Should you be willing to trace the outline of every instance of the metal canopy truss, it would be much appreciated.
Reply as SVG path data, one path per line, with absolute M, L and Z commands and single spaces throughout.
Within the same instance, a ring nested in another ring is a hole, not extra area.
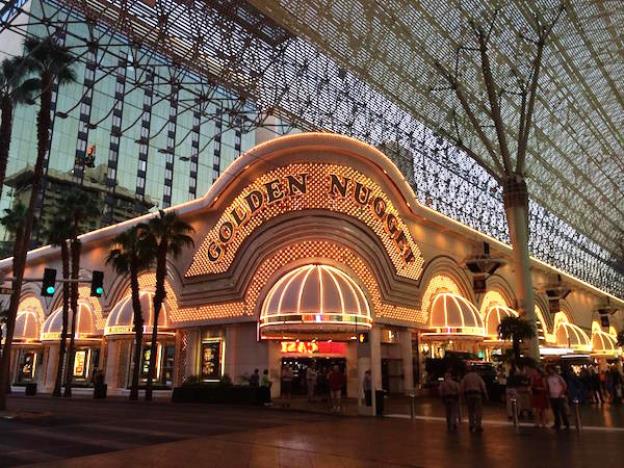
M 51 1 L 37 0 L 45 4 L 43 17 L 36 17 L 13 1 L 14 10 L 28 16 L 2 13 L 0 29 L 25 33 L 25 23 L 38 23 L 53 33 L 66 30 L 67 22 L 85 22 L 89 34 L 65 39 L 83 62 L 90 47 L 106 49 L 106 53 L 122 55 L 129 45 L 127 80 L 136 88 L 153 85 L 157 99 L 170 99 L 173 91 L 185 89 L 195 97 L 179 104 L 182 112 L 199 110 L 204 118 L 213 118 L 215 100 L 225 101 L 222 109 L 249 131 L 267 125 L 272 115 L 297 128 L 324 130 L 350 135 L 377 146 L 393 158 L 412 184 L 421 202 L 503 242 L 509 243 L 497 173 L 487 164 L 481 165 L 449 143 L 454 131 L 448 128 L 448 116 L 455 106 L 451 93 L 430 92 L 439 83 L 430 65 L 432 50 L 441 58 L 452 50 L 453 37 L 460 34 L 460 18 L 468 9 L 437 2 L 376 2 L 259 1 L 254 4 L 289 29 L 285 29 L 244 1 L 162 0 L 54 0 L 58 8 L 51 8 Z M 623 265 L 614 255 L 617 229 L 621 229 L 624 198 L 622 194 L 622 136 L 614 130 L 622 127 L 621 82 L 604 78 L 621 69 L 621 40 L 612 26 L 586 29 L 591 15 L 580 8 L 567 13 L 567 28 L 576 27 L 595 38 L 586 43 L 604 51 L 604 42 L 619 40 L 617 50 L 588 55 L 560 22 L 556 45 L 571 62 L 549 55 L 547 77 L 558 85 L 546 94 L 552 103 L 542 102 L 531 144 L 528 174 L 532 198 L 530 212 L 532 255 L 575 276 L 620 297 L 624 297 Z M 622 14 L 607 1 L 591 7 L 594 20 L 621 22 Z M 462 138 L 475 154 L 484 154 L 470 131 L 459 126 Z M 612 99 L 600 106 L 604 95 L 595 96 L 608 81 Z M 572 53 L 588 61 L 592 55 L 599 64 L 575 63 Z M 98 66 L 98 77 L 117 70 Z M 122 134 L 141 122 L 125 124 Z M 522 17 L 510 17 L 516 25 Z M 609 20 L 601 11 L 611 11 Z

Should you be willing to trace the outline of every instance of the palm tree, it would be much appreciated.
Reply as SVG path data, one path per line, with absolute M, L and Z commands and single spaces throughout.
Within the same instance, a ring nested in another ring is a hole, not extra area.
M 167 213 L 160 209 L 157 217 L 153 217 L 148 223 L 142 225 L 148 237 L 150 237 L 156 249 L 156 285 L 153 305 L 154 309 L 150 356 L 145 397 L 148 401 L 152 400 L 152 387 L 157 355 L 156 351 L 159 315 L 166 296 L 165 281 L 167 274 L 167 259 L 169 255 L 175 259 L 180 255 L 184 248 L 192 247 L 194 243 L 192 238 L 188 234 L 194 232 L 193 227 L 178 217 L 174 211 Z
M 135 340 L 131 386 L 130 400 L 138 400 L 138 386 L 143 335 L 143 326 L 144 322 L 141 308 L 139 283 L 138 278 L 140 273 L 151 266 L 155 257 L 155 247 L 151 238 L 146 236 L 142 227 L 134 226 L 114 238 L 113 242 L 115 246 L 110 252 L 106 260 L 106 265 L 111 265 L 118 275 L 130 275 L 131 299 L 133 310 L 133 321 Z
M 73 377 L 73 367 L 75 356 L 75 335 L 78 309 L 79 289 L 79 278 L 81 247 L 80 234 L 89 228 L 84 225 L 101 215 L 101 206 L 98 199 L 92 192 L 80 189 L 74 189 L 67 193 L 63 206 L 66 220 L 69 226 L 70 242 L 71 274 L 72 281 L 71 286 L 70 303 L 72 314 L 70 338 L 66 371 L 64 397 L 71 397 L 71 388 Z
M 624 347 L 624 330 L 622 330 L 617 333 L 617 346 Z
M 75 73 L 71 68 L 74 58 L 67 47 L 57 44 L 54 38 L 33 38 L 29 37 L 23 42 L 26 53 L 25 61 L 30 71 L 38 75 L 40 82 L 40 105 L 37 117 L 37 156 L 32 178 L 31 193 L 21 237 L 15 237 L 13 264 L 13 273 L 14 277 L 13 292 L 11 296 L 4 351 L 0 363 L 0 411 L 6 410 L 6 390 L 9 380 L 11 349 L 16 318 L 19 305 L 26 261 L 42 181 L 45 157 L 49 144 L 49 134 L 51 126 L 51 113 L 53 90 L 54 83 L 61 85 L 75 81 Z
M 508 316 L 501 320 L 498 326 L 498 333 L 501 338 L 507 340 L 511 339 L 513 344 L 513 350 L 515 362 L 517 364 L 520 360 L 520 345 L 521 341 L 534 338 L 535 336 L 535 330 L 529 321 L 520 317 Z
M 60 247 L 61 251 L 62 275 L 64 281 L 63 285 L 62 326 L 60 341 L 58 360 L 53 396 L 60 397 L 63 378 L 63 364 L 65 360 L 68 330 L 70 299 L 70 283 L 68 282 L 70 271 L 70 252 L 67 240 L 71 237 L 70 227 L 65 218 L 63 213 L 58 213 L 49 227 L 48 238 L 48 242 L 52 245 Z
M 34 93 L 39 87 L 39 80 L 36 78 L 27 78 L 28 70 L 23 60 L 18 57 L 4 59 L 0 65 L 0 198 L 1 198 L 8 160 L 12 133 L 13 113 L 16 105 L 25 104 L 34 104 Z

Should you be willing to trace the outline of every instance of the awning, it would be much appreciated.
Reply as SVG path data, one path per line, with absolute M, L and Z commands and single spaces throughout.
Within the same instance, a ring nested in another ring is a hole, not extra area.
M 40 322 L 38 314 L 33 310 L 25 309 L 18 312 L 16 319 L 13 340 L 14 343 L 35 343 L 39 342 L 40 336 Z M 6 331 L 6 325 L 3 325 L 2 332 L 3 342 L 5 341 Z
M 103 335 L 102 331 L 97 329 L 96 325 L 97 321 L 94 313 L 88 303 L 83 302 L 79 302 L 76 324 L 75 335 L 75 340 L 87 339 Z M 53 311 L 43 324 L 43 329 L 41 335 L 41 341 L 56 341 L 60 340 L 62 328 L 63 312 L 62 306 Z M 70 309 L 68 316 L 68 337 L 71 332 L 72 318 L 72 314 Z
M 617 344 L 616 337 L 605 332 L 597 330 L 594 330 L 592 337 L 592 354 L 598 355 L 609 356 L 614 356 L 619 354 L 620 350 Z
M 346 273 L 332 266 L 326 265 L 306 265 L 290 271 L 280 278 L 269 291 L 264 302 L 260 318 L 260 327 L 263 336 L 304 336 L 317 337 L 330 333 L 334 334 L 347 333 L 350 337 L 353 333 L 369 329 L 372 321 L 369 306 L 365 296 L 358 284 Z
M 500 305 L 496 305 L 491 307 L 490 307 L 486 313 L 485 320 L 485 334 L 488 338 L 497 340 L 499 338 L 498 331 L 498 326 L 503 318 L 508 317 L 517 317 L 518 313 L 514 310 L 508 307 Z
M 134 314 L 132 304 L 131 296 L 129 295 L 117 303 L 108 316 L 104 332 L 104 336 L 126 335 L 130 335 L 134 334 Z M 153 318 L 154 312 L 153 301 L 154 293 L 142 291 L 140 294 L 141 310 L 144 321 L 143 330 L 144 335 L 151 334 L 153 325 Z M 170 334 L 171 325 L 168 308 L 165 301 L 161 308 L 158 321 L 158 333 Z
M 436 295 L 431 302 L 429 317 L 429 327 L 436 330 L 434 333 L 428 333 L 423 335 L 430 336 L 440 336 L 444 335 L 455 336 L 464 336 L 478 338 L 483 338 L 484 330 L 483 322 L 479 313 L 475 306 L 462 296 L 448 292 L 443 292 Z
M 576 351 L 591 351 L 592 347 L 592 342 L 586 332 L 576 325 L 568 322 L 560 322 L 555 332 L 556 338 L 556 342 L 558 345 L 571 348 Z

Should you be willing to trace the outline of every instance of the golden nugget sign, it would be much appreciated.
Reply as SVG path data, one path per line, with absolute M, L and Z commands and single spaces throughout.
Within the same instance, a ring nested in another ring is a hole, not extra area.
M 310 164 L 293 164 L 273 170 L 256 180 L 244 190 L 225 211 L 198 251 L 189 271 L 188 276 L 226 271 L 233 260 L 236 252 L 246 237 L 264 222 L 284 213 L 306 209 L 323 209 L 343 213 L 357 218 L 373 230 L 382 242 L 400 275 L 415 279 L 421 275 L 423 261 L 419 250 L 393 204 L 375 182 L 350 167 L 318 163 Z

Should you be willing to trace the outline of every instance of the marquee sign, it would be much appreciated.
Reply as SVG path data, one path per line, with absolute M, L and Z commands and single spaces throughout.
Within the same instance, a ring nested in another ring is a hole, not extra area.
M 253 231 L 267 221 L 284 213 L 308 209 L 324 209 L 345 214 L 356 218 L 365 223 L 380 239 L 399 275 L 413 279 L 418 279 L 422 271 L 423 260 L 419 249 L 401 218 L 396 208 L 379 186 L 369 178 L 350 167 L 323 163 L 284 165 L 265 174 L 246 187 L 226 209 L 199 248 L 187 276 L 225 272 L 231 264 L 241 244 Z
M 282 354 L 297 354 L 301 355 L 330 354 L 346 355 L 346 343 L 342 342 L 320 341 L 280 341 L 280 350 Z

